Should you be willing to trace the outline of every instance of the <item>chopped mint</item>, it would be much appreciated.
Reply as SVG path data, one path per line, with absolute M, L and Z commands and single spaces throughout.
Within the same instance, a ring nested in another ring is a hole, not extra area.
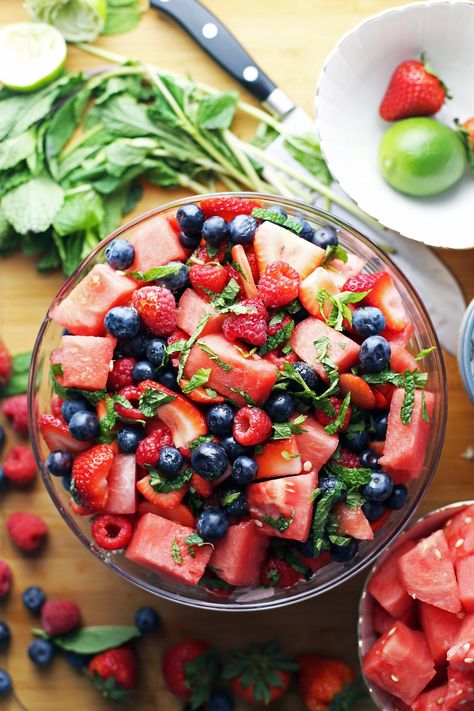
M 351 395 L 349 391 L 345 397 L 342 403 L 338 413 L 336 417 L 333 422 L 327 425 L 324 429 L 328 434 L 332 435 L 339 431 L 343 427 L 350 404 Z
M 211 435 L 203 435 L 198 437 L 191 441 L 188 445 L 189 450 L 191 451 L 198 447 L 199 445 L 212 440 L 213 436 Z
M 180 550 L 177 538 L 175 537 L 173 540 L 171 547 L 171 556 L 175 563 L 180 564 L 184 563 L 183 562 L 182 556 Z
M 228 308 L 233 306 L 240 291 L 240 286 L 234 278 L 231 278 L 229 282 L 221 293 L 212 298 L 212 304 L 216 310 L 225 312 Z
M 404 375 L 404 386 L 405 392 L 401 408 L 400 417 L 403 424 L 408 425 L 411 421 L 415 400 L 415 393 L 416 385 L 414 375 L 413 373 L 407 370 Z
M 415 356 L 415 361 L 419 361 L 423 359 L 434 351 L 436 350 L 436 346 L 433 346 L 426 348 L 419 351 Z
M 303 227 L 300 223 L 290 217 L 285 216 L 273 211 L 270 209 L 258 208 L 254 208 L 251 214 L 251 216 L 261 220 L 274 223 L 292 231 L 298 234 L 302 231 Z
M 339 380 L 339 373 L 338 368 L 328 355 L 331 345 L 328 336 L 323 336 L 314 342 L 317 353 L 317 358 L 323 367 L 328 377 L 330 385 L 331 385 Z
M 369 292 L 343 292 L 339 294 L 331 295 L 327 290 L 321 289 L 316 294 L 316 299 L 322 314 L 327 324 L 338 331 L 342 331 L 344 318 L 351 324 L 352 322 L 352 313 L 347 304 L 352 303 L 357 303 L 363 299 Z M 328 317 L 325 316 L 325 311 L 324 307 L 327 301 L 332 304 L 332 308 Z
M 238 500 L 240 496 L 240 492 L 234 492 L 230 491 L 232 492 L 228 492 L 222 497 L 221 502 L 223 506 L 228 506 Z
M 339 478 L 341 482 L 349 486 L 362 486 L 368 483 L 370 480 L 372 472 L 371 468 L 364 468 L 360 467 L 356 468 L 348 467 L 342 465 L 338 463 L 332 458 L 325 466 L 325 470 Z
M 427 409 L 426 403 L 425 394 L 424 390 L 422 390 L 421 395 L 422 414 L 422 418 L 425 422 L 429 423 L 430 421 Z
M 192 477 L 192 468 L 184 469 L 184 470 L 174 477 L 170 478 L 163 476 L 160 472 L 153 468 L 149 467 L 150 480 L 150 484 L 155 491 L 161 493 L 168 493 L 182 488 Z
M 194 332 L 186 342 L 181 350 L 181 354 L 177 374 L 178 383 L 182 378 L 186 362 L 192 347 L 196 342 L 211 317 L 211 312 L 206 312 L 200 320 Z
M 141 271 L 135 271 L 127 272 L 128 275 L 142 282 L 152 282 L 172 275 L 181 269 L 181 264 L 172 264 L 170 265 L 160 266 L 150 269 L 145 272 Z
M 52 390 L 55 394 L 64 399 L 75 399 L 83 397 L 91 404 L 95 406 L 99 401 L 104 400 L 108 392 L 104 389 L 91 391 L 75 388 L 64 387 L 57 379 L 56 376 L 61 376 L 63 373 L 62 367 L 60 363 L 55 363 L 50 366 L 50 377 Z
M 246 359 L 247 359 L 251 357 L 256 353 L 258 347 L 254 347 L 248 351 L 245 350 L 239 346 L 235 344 L 234 343 L 234 348 Z
M 176 398 L 176 396 L 165 393 L 160 390 L 153 388 L 146 388 L 144 393 L 140 394 L 138 408 L 147 418 L 152 418 L 156 416 L 158 408 L 168 403 L 173 402 Z
M 326 248 L 322 263 L 321 264 L 322 267 L 326 267 L 331 266 L 330 263 L 333 260 L 338 259 L 344 263 L 348 263 L 348 256 L 346 251 L 339 245 L 330 245 L 326 247 Z
M 277 331 L 274 335 L 269 337 L 265 343 L 261 346 L 258 352 L 260 356 L 263 356 L 270 352 L 289 339 L 292 333 L 296 323 L 292 320 Z
M 196 371 L 187 384 L 182 387 L 182 392 L 186 394 L 191 392 L 207 383 L 211 374 L 211 369 L 200 368 L 200 369 Z
M 267 515 L 262 515 L 262 520 L 270 526 L 276 529 L 281 533 L 285 532 L 293 522 L 295 517 L 295 511 L 294 507 L 291 507 L 290 512 L 290 516 L 286 517 L 282 512 L 277 519 Z
M 286 460 L 286 461 L 290 461 L 293 459 L 299 458 L 301 455 L 298 453 L 291 453 L 286 450 L 282 450 L 281 454 L 282 458 Z
M 182 339 L 167 345 L 166 349 L 166 353 L 169 355 L 172 354 L 176 352 L 182 352 L 186 346 L 187 341 L 183 339 Z
M 257 406 L 257 404 L 251 397 L 247 392 L 242 389 L 236 387 L 228 386 L 228 389 L 235 393 L 240 395 L 245 401 L 247 405 L 256 406 Z
M 221 369 L 226 372 L 232 371 L 232 366 L 221 359 L 216 352 L 212 349 L 205 343 L 199 342 L 198 346 L 203 352 L 207 354 L 210 359 Z
M 210 545 L 213 547 L 211 543 L 204 541 L 204 539 L 196 533 L 193 533 L 183 540 L 188 546 L 188 550 L 190 555 L 194 558 L 196 554 L 194 546 L 200 547 L 206 545 Z
M 288 422 L 282 423 L 273 423 L 272 426 L 274 433 L 271 439 L 273 440 L 288 439 L 293 434 L 302 434 L 305 430 L 300 426 L 306 421 L 306 416 L 301 414 L 297 416 L 294 420 Z

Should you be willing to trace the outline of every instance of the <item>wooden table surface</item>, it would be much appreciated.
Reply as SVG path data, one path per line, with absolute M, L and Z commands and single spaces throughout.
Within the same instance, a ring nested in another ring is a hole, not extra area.
M 163 617 L 162 632 L 139 643 L 143 669 L 141 688 L 135 707 L 143 711 L 180 709 L 180 704 L 165 690 L 159 666 L 160 653 L 167 644 L 190 635 L 205 637 L 223 650 L 278 636 L 290 651 L 312 650 L 324 654 L 334 654 L 356 664 L 356 609 L 364 575 L 315 600 L 274 612 L 231 614 L 198 611 L 152 598 L 109 572 L 75 538 L 55 510 L 39 480 L 28 492 L 8 492 L 1 501 L 1 515 L 25 508 L 44 516 L 50 528 L 50 537 L 45 553 L 37 558 L 23 558 L 6 538 L 3 525 L 0 531 L 0 555 L 11 563 L 15 576 L 14 592 L 0 613 L 12 626 L 14 639 L 7 663 L 19 697 L 28 711 L 58 711 L 67 708 L 100 711 L 111 708 L 80 675 L 72 672 L 64 659 L 57 659 L 46 672 L 38 672 L 25 655 L 33 621 L 21 605 L 20 592 L 28 585 L 41 584 L 50 595 L 77 599 L 86 624 L 131 624 L 136 606 L 154 604 Z M 388 8 L 394 0 L 285 0 L 259 2 L 248 0 L 207 0 L 207 4 L 228 25 L 261 65 L 294 100 L 311 113 L 317 75 L 325 57 L 342 33 L 370 14 Z M 49 304 L 62 282 L 61 275 L 38 276 L 32 259 L 17 255 L 0 262 L 0 332 L 13 353 L 31 349 L 36 332 Z M 156 12 L 150 11 L 136 30 L 128 35 L 100 39 L 99 45 L 176 71 L 191 72 L 193 77 L 225 88 L 233 83 L 176 25 Z M 435 480 L 419 512 L 474 495 L 474 463 L 460 457 L 468 446 L 474 445 L 473 410 L 462 387 L 454 358 L 446 356 L 449 393 L 449 413 L 447 435 L 443 454 Z M 443 251 L 442 257 L 459 278 L 468 300 L 474 298 L 474 252 Z M 0 25 L 27 18 L 20 0 L 0 0 Z M 137 212 L 180 196 L 179 191 L 147 190 Z M 71 47 L 67 67 L 72 70 L 92 68 L 99 62 Z M 293 693 L 277 708 L 297 711 L 303 707 Z M 19 708 L 13 701 L 0 705 L 4 709 Z M 361 708 L 374 708 L 368 701 Z

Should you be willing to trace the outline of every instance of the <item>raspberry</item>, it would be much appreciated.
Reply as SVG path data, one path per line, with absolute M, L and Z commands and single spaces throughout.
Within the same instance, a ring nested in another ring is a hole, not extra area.
M 168 338 L 167 340 L 168 346 L 181 340 L 187 341 L 189 337 L 187 333 L 178 327 L 173 332 Z M 171 363 L 173 367 L 178 368 L 181 352 L 175 352 L 169 356 Z
M 51 412 L 54 417 L 63 419 L 62 418 L 62 407 L 63 399 L 56 395 L 51 396 Z
M 108 550 L 117 550 L 126 547 L 130 541 L 133 533 L 133 526 L 129 519 L 124 516 L 118 515 L 105 514 L 96 516 L 91 527 L 91 532 L 94 539 L 99 546 Z
M 3 465 L 6 477 L 12 482 L 21 486 L 26 485 L 32 482 L 36 475 L 36 462 L 33 454 L 30 449 L 23 445 L 16 445 L 9 450 L 5 457 Z
M 286 305 L 295 299 L 298 295 L 300 279 L 297 271 L 287 263 L 282 261 L 273 262 L 267 266 L 258 284 L 258 292 L 260 297 L 266 306 L 273 307 L 278 307 Z
M 190 283 L 199 294 L 209 300 L 210 296 L 205 291 L 210 291 L 214 293 L 221 293 L 227 284 L 229 279 L 229 275 L 227 269 L 219 264 L 210 263 L 206 264 L 193 264 L 190 269 L 189 274 Z
M 269 324 L 267 331 L 269 336 L 273 336 L 274 335 L 280 330 L 286 326 L 292 320 L 288 314 L 285 314 L 283 318 L 279 323 L 272 325 Z
M 12 571 L 9 565 L 4 561 L 0 559 L 0 599 L 5 598 L 10 591 L 12 583 Z
M 134 403 L 138 403 L 141 393 L 136 386 L 127 386 L 119 391 L 119 395 L 124 397 L 132 404 L 132 408 L 129 408 L 119 402 L 115 403 L 115 410 L 120 416 L 127 419 L 140 420 L 144 420 L 144 415 L 138 408 L 133 406 Z
M 378 281 L 386 272 L 378 272 L 373 274 L 360 274 L 349 278 L 344 285 L 342 291 L 361 292 L 367 291 L 373 288 Z
M 176 327 L 176 304 L 175 299 L 171 291 L 165 287 L 157 286 L 147 286 L 139 289 L 134 292 L 132 298 L 132 305 L 136 308 L 145 327 L 153 334 L 159 336 L 166 336 L 172 333 Z
M 248 343 L 255 346 L 261 346 L 267 340 L 267 310 L 259 298 L 254 298 L 241 301 L 240 305 L 248 308 L 249 312 L 244 314 L 231 314 L 226 317 L 221 328 L 226 339 L 230 341 L 237 339 L 243 339 Z
M 336 463 L 349 468 L 360 468 L 360 459 L 357 454 L 351 452 L 345 448 L 340 448 L 339 458 Z
M 10 354 L 3 343 L 0 339 L 0 387 L 2 387 L 8 383 L 11 377 L 12 371 L 12 359 Z
M 196 259 L 201 261 L 205 263 L 212 262 L 218 262 L 222 264 L 225 260 L 227 249 L 227 244 L 223 244 L 215 255 L 211 257 L 208 252 L 206 246 L 202 246 L 198 247 L 197 251 L 194 255 Z
M 233 435 L 237 442 L 245 446 L 251 446 L 259 444 L 263 442 L 270 436 L 272 429 L 272 422 L 268 415 L 261 409 L 257 407 L 243 406 L 235 415 L 233 426 Z
M 260 577 L 260 581 L 263 586 L 268 587 L 287 588 L 292 586 L 298 582 L 302 576 L 284 560 L 271 556 L 270 555 L 265 562 L 261 570 Z
M 28 512 L 19 511 L 10 515 L 7 521 L 7 531 L 12 540 L 17 546 L 21 550 L 25 552 L 32 552 L 38 549 L 45 539 L 47 532 L 47 526 L 43 519 L 36 515 Z
M 10 421 L 13 428 L 19 434 L 28 434 L 28 419 L 27 396 L 26 394 L 20 394 L 4 399 L 2 406 L 2 411 Z
M 267 353 L 263 358 L 275 364 L 276 368 L 280 371 L 284 371 L 285 367 L 286 362 L 290 364 L 297 362 L 298 360 L 296 353 L 292 352 L 286 355 L 278 355 L 278 351 L 272 351 Z
M 141 467 L 146 467 L 146 465 L 156 466 L 161 448 L 165 446 L 172 446 L 173 442 L 170 431 L 166 428 L 157 427 L 152 433 L 139 442 L 136 452 L 136 463 Z
M 145 431 L 146 435 L 150 435 L 156 433 L 160 433 L 155 435 L 156 437 L 161 436 L 163 442 L 162 446 L 174 446 L 171 432 L 167 425 L 164 424 L 159 418 L 155 417 L 147 422 L 145 426 Z
M 326 426 L 333 423 L 337 416 L 342 405 L 342 400 L 334 396 L 329 398 L 329 400 L 335 411 L 335 414 L 330 416 L 321 410 L 315 410 L 315 418 L 321 425 Z M 350 421 L 351 415 L 351 407 L 349 406 L 347 410 L 346 416 L 342 427 L 340 427 L 340 431 L 344 431 L 348 426 Z
M 107 382 L 107 388 L 109 391 L 116 392 L 126 387 L 135 384 L 132 375 L 132 370 L 137 361 L 133 358 L 127 357 L 125 358 L 121 358 L 114 361 L 112 370 L 109 374 Z
M 51 636 L 60 634 L 64 634 L 71 631 L 80 625 L 80 611 L 77 605 L 74 601 L 63 599 L 52 599 L 45 602 L 41 610 L 41 624 L 45 632 Z
M 222 217 L 228 221 L 237 215 L 244 214 L 250 215 L 255 207 L 261 207 L 262 203 L 258 201 L 243 198 L 227 197 L 218 197 L 216 198 L 206 198 L 200 201 L 200 207 L 206 218 L 217 215 Z

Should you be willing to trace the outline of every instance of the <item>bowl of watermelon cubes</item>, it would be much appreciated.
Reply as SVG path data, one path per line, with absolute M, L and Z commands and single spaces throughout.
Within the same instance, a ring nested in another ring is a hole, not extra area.
M 380 249 L 345 223 L 302 203 L 256 194 L 225 193 L 182 200 L 147 212 L 114 232 L 91 253 L 54 299 L 36 341 L 30 387 L 30 414 L 35 454 L 47 488 L 60 513 L 80 540 L 112 570 L 152 593 L 190 605 L 222 610 L 253 610 L 274 607 L 312 597 L 343 582 L 370 563 L 403 528 L 425 492 L 438 461 L 445 428 L 445 380 L 442 359 L 430 319 L 409 283 Z
M 361 600 L 359 624 L 359 645 L 363 671 L 374 701 L 383 711 L 400 711 L 407 709 L 417 711 L 474 709 L 474 502 L 466 501 L 449 505 L 428 514 L 401 535 L 379 560 L 368 578 Z

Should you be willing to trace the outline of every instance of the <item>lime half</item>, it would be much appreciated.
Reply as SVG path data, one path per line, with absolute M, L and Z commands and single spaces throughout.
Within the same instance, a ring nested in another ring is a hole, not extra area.
M 106 0 L 26 0 L 26 7 L 35 20 L 51 24 L 59 30 L 67 41 L 76 42 L 85 41 L 89 42 L 95 40 L 104 28 L 107 12 L 107 5 Z
M 47 84 L 56 78 L 62 70 L 67 54 L 66 42 L 60 32 L 50 25 L 39 23 L 16 23 L 7 26 L 0 30 L 0 80 L 5 86 L 14 91 L 25 92 L 33 91 Z

